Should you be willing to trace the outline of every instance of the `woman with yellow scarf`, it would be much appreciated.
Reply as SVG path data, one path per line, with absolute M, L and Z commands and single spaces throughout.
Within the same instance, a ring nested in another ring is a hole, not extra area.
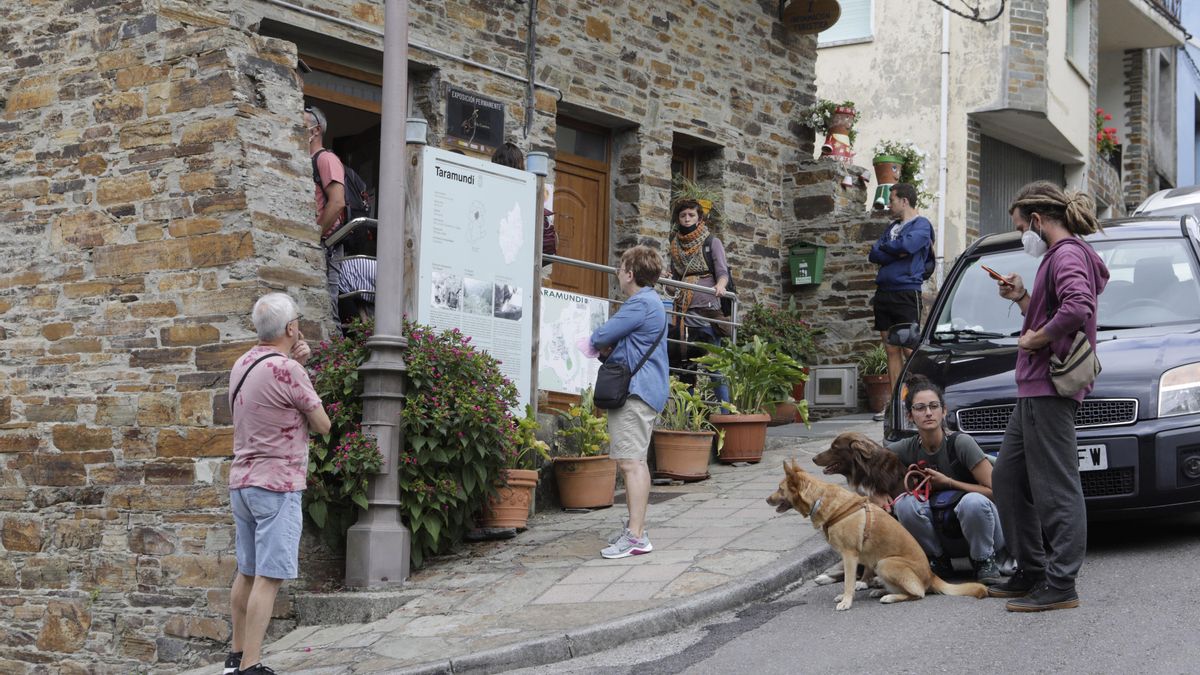
M 730 279 L 728 266 L 723 243 L 709 232 L 703 207 L 694 199 L 682 199 L 676 202 L 672 210 L 672 230 L 669 240 L 670 266 L 674 279 L 714 289 L 714 293 L 679 289 L 675 297 L 675 308 L 682 316 L 673 316 L 679 338 L 691 342 L 701 341 L 715 344 L 731 334 L 727 324 L 715 323 L 708 320 L 729 321 L 728 317 L 722 312 L 719 297 L 725 291 Z M 728 401 L 728 387 L 723 381 L 713 377 L 715 392 L 719 400 Z M 676 366 L 682 366 L 691 356 L 682 345 L 675 355 Z M 705 255 L 706 246 L 711 256 L 712 270 Z

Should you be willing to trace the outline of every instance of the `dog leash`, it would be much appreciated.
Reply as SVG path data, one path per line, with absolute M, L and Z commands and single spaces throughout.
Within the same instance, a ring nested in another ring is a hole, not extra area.
M 904 478 L 904 484 L 905 490 L 888 502 L 885 508 L 890 513 L 895 503 L 906 494 L 910 494 L 921 502 L 928 502 L 931 495 L 931 477 L 924 472 L 928 465 L 925 460 L 921 460 L 909 466 Z

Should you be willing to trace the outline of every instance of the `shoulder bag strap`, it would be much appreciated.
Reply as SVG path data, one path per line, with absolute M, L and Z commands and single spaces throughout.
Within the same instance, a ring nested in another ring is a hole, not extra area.
M 666 332 L 667 328 L 667 322 L 664 320 L 664 325 L 662 330 L 659 335 L 651 346 L 643 356 L 636 367 L 635 367 L 631 373 L 631 377 L 638 372 L 648 359 L 662 339 Z
M 262 356 L 255 360 L 245 372 L 237 385 L 233 391 L 233 393 L 229 400 L 231 414 L 238 394 L 248 375 L 253 368 L 263 361 L 274 356 L 283 356 L 277 352 L 272 352 Z

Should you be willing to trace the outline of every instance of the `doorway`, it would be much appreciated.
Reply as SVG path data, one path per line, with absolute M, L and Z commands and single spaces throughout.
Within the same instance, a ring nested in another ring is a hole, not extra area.
M 557 123 L 554 198 L 554 221 L 558 236 L 558 255 L 574 259 L 603 264 L 609 263 L 609 135 L 605 129 L 584 123 L 560 118 Z M 607 297 L 607 274 L 564 264 L 554 265 L 548 286 L 566 291 L 598 297 Z
M 324 146 L 338 156 L 345 166 L 352 168 L 366 183 L 371 197 L 371 217 L 377 217 L 381 128 L 382 77 L 375 74 L 309 56 L 301 56 L 312 71 L 304 75 L 304 101 L 306 106 L 315 105 L 325 113 L 328 125 Z

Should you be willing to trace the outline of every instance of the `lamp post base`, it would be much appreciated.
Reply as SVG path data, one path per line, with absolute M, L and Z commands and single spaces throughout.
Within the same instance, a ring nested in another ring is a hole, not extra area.
M 409 555 L 411 535 L 408 529 L 398 522 L 390 524 L 375 522 L 364 523 L 360 521 L 347 531 L 345 584 L 357 588 L 375 588 L 400 585 L 409 575 Z

